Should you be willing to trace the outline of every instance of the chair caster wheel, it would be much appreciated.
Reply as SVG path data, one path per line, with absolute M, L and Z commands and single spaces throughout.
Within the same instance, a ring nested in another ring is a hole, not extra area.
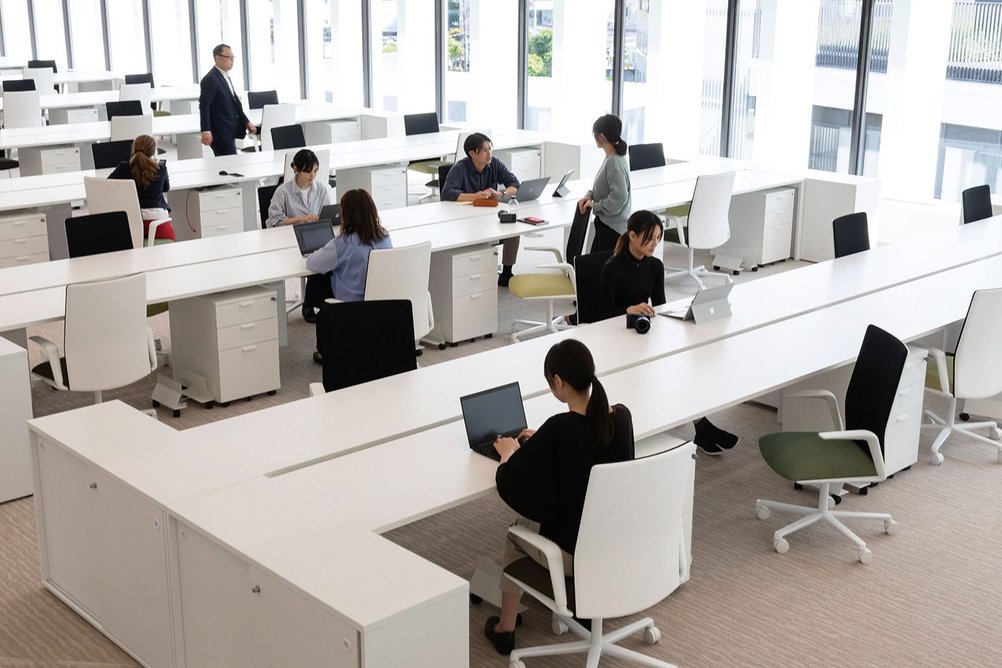
M 470 603 L 474 605 L 479 605 L 483 602 L 483 598 L 473 593 L 470 593 L 469 596 Z
M 899 524 L 892 519 L 890 520 L 884 520 L 884 530 L 886 534 L 891 535 L 897 534 L 899 530 Z
M 859 562 L 865 565 L 872 563 L 873 557 L 872 552 L 868 549 L 863 549 L 858 555 Z
M 489 333 L 484 336 L 485 339 L 489 339 L 493 338 L 493 333 Z
M 659 642 L 661 638 L 661 632 L 657 627 L 652 625 L 644 629 L 643 638 L 644 642 L 649 645 L 653 645 Z
M 274 396 L 277 392 L 277 390 L 272 390 L 267 392 L 267 396 Z
M 961 412 L 959 415 L 959 419 L 966 422 L 970 420 L 970 414 L 969 414 L 965 412 Z
M 415 352 L 416 356 L 419 357 L 423 355 L 423 350 L 421 349 L 417 349 Z
M 943 454 L 937 452 L 932 454 L 930 461 L 931 464 L 937 466 L 941 465 L 944 460 Z
M 179 418 L 181 414 L 181 413 L 180 409 L 174 409 L 172 412 L 172 417 L 175 418 Z
M 443 342 L 444 343 L 439 343 L 437 346 L 440 351 L 445 350 L 448 346 L 448 344 Z
M 208 401 L 203 405 L 205 410 L 206 409 L 212 409 L 215 405 L 213 401 Z
M 720 269 L 721 268 L 717 265 L 714 265 L 713 268 L 714 271 L 719 271 Z
M 988 435 L 989 439 L 996 441 L 1002 440 L 1002 429 L 996 427 L 992 427 L 989 431 Z
M 515 623 L 516 627 L 519 627 L 523 625 L 523 618 L 522 613 L 517 613 L 516 617 L 516 621 Z
M 511 660 L 509 663 L 509 668 L 526 668 L 525 663 L 520 660 Z
M 554 617 L 551 623 L 551 629 L 554 634 L 559 636 L 565 634 L 569 631 L 568 625 L 563 622 L 558 618 Z
M 153 408 L 157 408 L 160 406 L 160 402 L 156 400 L 152 400 L 152 406 Z
M 229 406 L 231 402 L 227 401 L 225 402 L 220 402 L 220 406 L 225 408 Z
M 789 542 L 782 538 L 774 541 L 774 547 L 777 553 L 782 554 L 786 554 L 789 550 Z
M 759 270 L 759 266 L 754 266 L 756 267 L 752 267 L 751 271 L 753 272 L 757 272 Z
M 836 497 L 833 495 L 829 495 L 829 499 L 828 497 L 826 507 L 829 511 L 834 510 L 837 504 Z
M 861 487 L 858 492 L 859 495 L 862 496 L 868 495 L 869 487 Z
M 768 519 L 771 515 L 771 509 L 764 505 L 757 508 L 757 516 L 760 520 L 764 520 Z
M 740 271 L 738 270 L 732 270 L 732 275 L 736 276 L 740 275 Z
M 794 482 L 793 486 L 796 491 L 802 491 L 803 489 L 803 485 L 798 482 Z

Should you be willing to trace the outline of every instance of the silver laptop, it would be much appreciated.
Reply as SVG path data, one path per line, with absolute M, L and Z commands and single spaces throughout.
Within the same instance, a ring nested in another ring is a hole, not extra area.
M 570 189 L 565 185 L 574 172 L 573 168 L 563 175 L 556 189 L 553 194 L 554 197 L 566 197 L 570 193 Z
M 334 238 L 334 231 L 332 221 L 328 219 L 322 219 L 317 221 L 300 223 L 293 225 L 298 245 L 302 255 L 305 257 L 324 246 Z
M 470 448 L 480 454 L 500 461 L 500 456 L 494 447 L 494 443 L 498 436 L 516 438 L 520 432 L 526 428 L 526 421 L 521 393 L 518 381 L 465 396 L 460 398 L 464 422 Z
M 549 177 L 543 177 L 538 179 L 532 179 L 521 182 L 517 192 L 514 196 L 503 196 L 500 201 L 507 202 L 513 197 L 520 202 L 525 202 L 535 200 L 539 198 L 550 179 Z
M 694 298 L 685 306 L 660 312 L 659 315 L 685 320 L 693 320 L 698 324 L 730 316 L 732 314 L 728 298 L 729 293 L 733 287 L 733 283 L 724 283 L 723 285 L 699 290 Z

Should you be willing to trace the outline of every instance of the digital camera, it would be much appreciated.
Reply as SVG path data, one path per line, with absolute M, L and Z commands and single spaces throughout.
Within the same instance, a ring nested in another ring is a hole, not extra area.
M 626 321 L 627 327 L 633 329 L 640 334 L 645 334 L 651 329 L 651 322 L 649 317 L 644 315 L 640 315 L 626 314 Z

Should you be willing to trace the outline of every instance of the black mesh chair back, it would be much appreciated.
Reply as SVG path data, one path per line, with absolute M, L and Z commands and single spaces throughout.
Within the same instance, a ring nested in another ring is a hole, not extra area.
M 148 83 L 152 89 L 154 86 L 154 81 L 152 73 L 143 73 L 139 74 L 126 74 L 124 77 L 124 84 L 135 84 Z
M 438 167 L 438 183 L 440 188 L 443 186 L 446 180 L 447 176 L 453 166 L 452 162 L 448 164 L 443 164 Z
M 965 189 L 962 194 L 962 199 L 963 221 L 965 224 L 992 217 L 993 213 L 990 188 L 987 184 Z
M 426 112 L 428 113 L 408 114 L 404 116 L 404 128 L 406 136 L 439 132 L 439 124 L 438 117 L 436 112 Z
M 837 258 L 868 250 L 870 249 L 867 215 L 864 211 L 835 218 L 833 225 L 834 256 Z
M 106 103 L 107 117 L 109 121 L 116 116 L 138 116 L 143 114 L 142 102 L 138 100 L 128 100 L 124 101 L 111 101 Z
M 590 217 L 590 209 L 586 209 L 582 214 L 575 206 L 575 214 L 568 234 L 568 238 L 565 255 L 565 262 L 573 264 L 575 260 L 583 251 L 588 226 Z
M 132 237 L 127 213 L 123 211 L 109 212 L 73 217 L 64 220 L 69 258 L 133 249 Z
M 92 151 L 95 169 L 114 168 L 121 162 L 129 160 L 131 156 L 132 144 L 132 140 L 116 140 L 118 141 L 100 142 L 96 142 L 92 144 Z
M 247 95 L 248 101 L 248 107 L 251 109 L 261 109 L 267 104 L 279 104 L 278 96 L 276 90 L 269 90 L 267 91 L 248 91 Z
M 578 255 L 574 260 L 577 303 L 577 324 L 584 324 L 598 321 L 602 319 L 600 300 L 601 271 L 612 255 L 612 251 L 600 251 L 596 252 Z
M 27 64 L 28 68 L 45 68 L 47 67 L 52 69 L 54 73 L 58 72 L 55 60 L 29 60 Z
M 260 218 L 262 229 L 266 229 L 269 215 L 268 211 L 275 192 L 279 186 L 273 185 L 262 186 L 257 189 L 257 193 Z
M 325 303 L 321 306 L 317 329 L 318 347 L 323 356 L 323 385 L 327 392 L 417 369 L 417 362 L 415 350 L 412 308 L 410 300 L 373 300 L 355 302 Z
M 630 171 L 634 171 L 638 170 L 665 166 L 666 164 L 662 143 L 649 143 L 645 144 L 639 144 L 629 145 L 628 150 Z
M 302 125 L 298 124 L 270 128 L 274 150 L 279 150 L 305 147 L 306 143 L 304 131 Z
M 5 92 L 17 92 L 32 91 L 36 90 L 34 79 L 6 79 L 2 81 L 2 90 Z
M 908 352 L 906 345 L 889 333 L 873 325 L 868 325 L 846 392 L 845 403 L 845 426 L 847 430 L 869 430 L 877 436 L 883 452 L 885 431 Z

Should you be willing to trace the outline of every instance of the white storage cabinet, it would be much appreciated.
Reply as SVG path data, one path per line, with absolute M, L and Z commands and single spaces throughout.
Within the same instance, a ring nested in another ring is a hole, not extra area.
M 49 254 L 45 215 L 34 211 L 20 211 L 0 216 L 0 268 L 4 268 L 49 261 Z
M 436 252 L 431 255 L 430 285 L 437 328 L 446 342 L 454 345 L 460 341 L 482 336 L 491 337 L 498 327 L 497 266 L 497 248 L 492 246 L 473 250 L 465 249 Z
M 242 192 L 240 188 L 222 187 L 224 188 L 210 188 L 193 192 L 197 202 L 192 211 L 192 218 L 189 222 L 195 230 L 199 230 L 202 238 L 217 236 L 241 232 L 244 230 Z
M 400 208 L 407 206 L 407 183 L 406 166 L 402 164 L 397 165 L 386 165 L 338 170 L 336 174 L 337 182 L 337 191 L 339 195 L 351 189 L 364 189 L 371 194 L 378 210 Z

